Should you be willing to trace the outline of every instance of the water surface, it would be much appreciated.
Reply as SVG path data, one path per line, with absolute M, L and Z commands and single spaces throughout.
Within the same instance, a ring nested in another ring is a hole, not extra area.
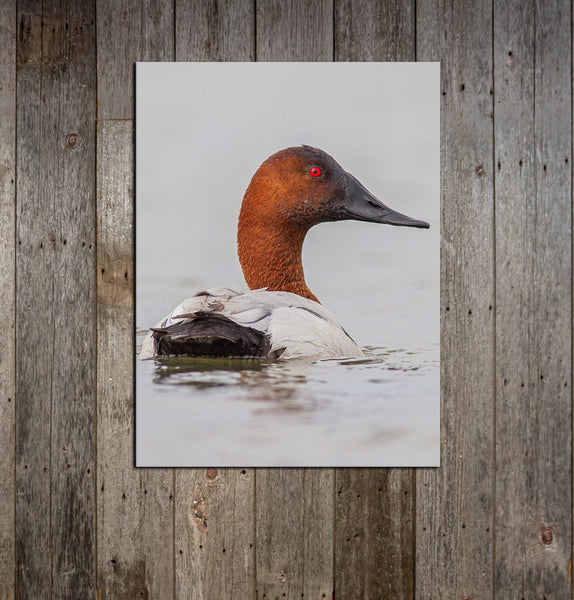
M 304 360 L 279 361 L 170 357 L 137 362 L 137 378 L 138 464 L 158 466 L 223 465 L 262 466 L 378 466 L 388 464 L 403 466 L 436 464 L 438 460 L 438 415 L 434 401 L 438 384 L 438 347 L 400 349 L 367 347 L 365 358 L 340 360 L 332 359 L 315 362 Z

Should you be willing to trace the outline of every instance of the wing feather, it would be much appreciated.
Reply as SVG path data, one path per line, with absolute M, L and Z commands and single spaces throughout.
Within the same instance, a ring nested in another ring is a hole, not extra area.
M 184 300 L 168 315 L 157 324 L 154 329 L 166 328 L 181 322 L 198 313 L 220 315 L 240 325 L 254 329 L 269 335 L 271 343 L 270 355 L 291 358 L 306 356 L 320 358 L 324 357 L 363 356 L 362 352 L 337 322 L 330 311 L 318 303 L 289 292 L 275 291 L 271 292 L 264 289 L 241 292 L 227 288 L 213 288 L 199 291 L 193 296 Z M 139 358 L 151 358 L 158 352 L 150 331 L 144 342 Z

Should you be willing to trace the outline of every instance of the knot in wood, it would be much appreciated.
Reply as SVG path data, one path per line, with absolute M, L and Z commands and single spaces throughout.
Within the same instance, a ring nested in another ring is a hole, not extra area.
M 547 527 L 543 526 L 540 529 L 541 536 L 541 540 L 543 544 L 548 545 L 552 544 L 553 540 L 553 531 L 551 527 Z
M 74 133 L 69 133 L 66 138 L 66 147 L 70 149 L 72 149 L 76 146 L 78 138 L 78 134 Z
M 217 477 L 218 473 L 217 469 L 215 468 L 208 468 L 206 471 L 206 478 L 210 480 L 214 480 Z

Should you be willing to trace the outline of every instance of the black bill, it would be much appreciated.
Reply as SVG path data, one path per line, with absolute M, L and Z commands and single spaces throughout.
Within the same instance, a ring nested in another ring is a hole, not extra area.
M 409 217 L 390 208 L 381 202 L 362 185 L 356 178 L 347 173 L 347 192 L 345 202 L 342 207 L 342 218 L 362 221 L 420 228 L 430 228 L 429 223 Z

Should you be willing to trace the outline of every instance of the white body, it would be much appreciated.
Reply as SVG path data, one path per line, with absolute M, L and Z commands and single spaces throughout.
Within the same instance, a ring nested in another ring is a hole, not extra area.
M 164 327 L 184 320 L 178 316 L 196 312 L 209 312 L 221 314 L 238 323 L 266 333 L 270 336 L 271 353 L 285 349 L 279 358 L 286 359 L 303 357 L 316 358 L 362 357 L 363 352 L 336 321 L 332 313 L 318 303 L 289 292 L 260 290 L 240 292 L 226 288 L 213 288 L 198 293 L 180 303 L 171 313 L 158 323 L 155 327 Z M 140 354 L 140 359 L 153 358 L 156 350 L 150 333 L 145 338 Z

